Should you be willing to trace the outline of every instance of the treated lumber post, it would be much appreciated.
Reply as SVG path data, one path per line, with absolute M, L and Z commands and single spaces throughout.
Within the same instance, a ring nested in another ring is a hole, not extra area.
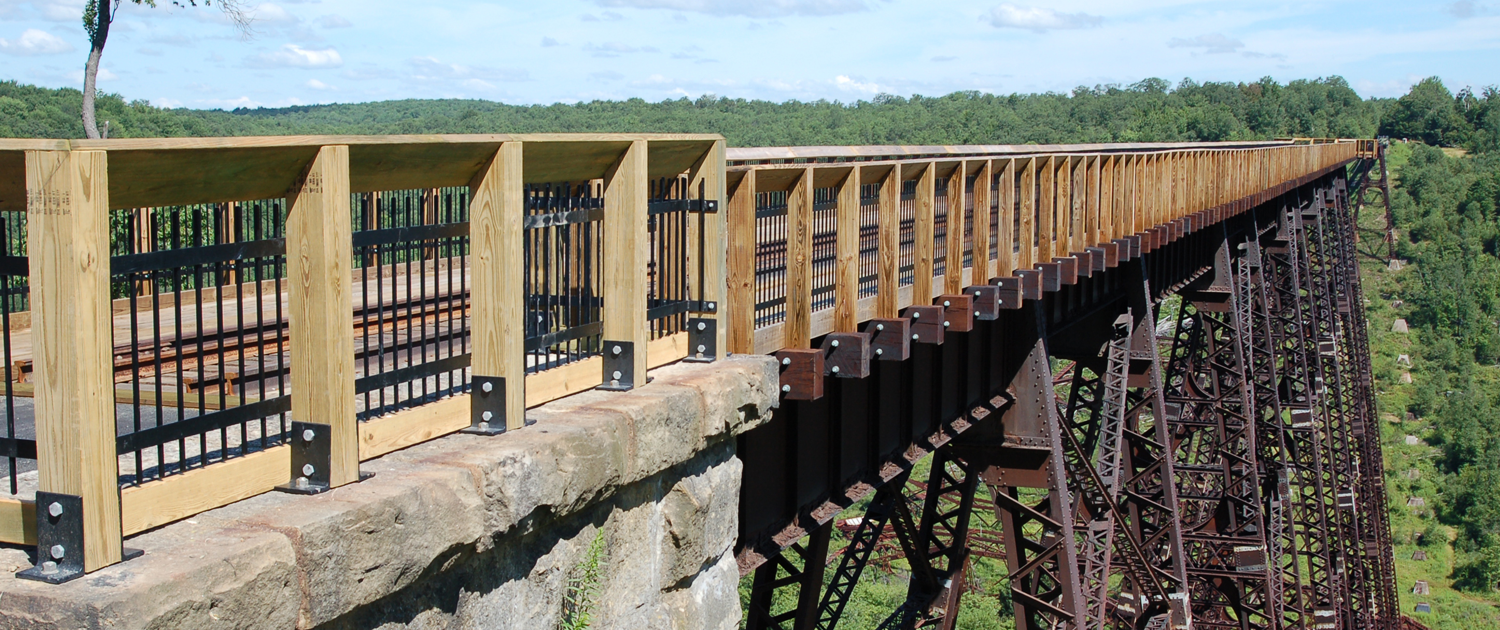
M 814 176 L 813 168 L 807 166 L 787 194 L 787 238 L 785 320 L 783 328 L 784 348 L 803 349 L 810 347 L 813 278 L 812 274 L 813 198 Z
M 1056 168 L 1054 158 L 1047 156 L 1037 168 L 1040 186 L 1036 201 L 1037 209 L 1037 244 L 1036 263 L 1050 263 L 1054 255 L 1053 239 L 1055 235 L 1054 230 L 1054 217 L 1055 199 L 1057 192 L 1055 184 L 1055 174 Z
M 1020 211 L 1019 257 L 1017 268 L 1023 270 L 1031 270 L 1037 261 L 1037 249 L 1039 245 L 1036 235 L 1037 218 L 1039 214 L 1038 201 L 1037 158 L 1027 159 L 1025 167 L 1021 174 L 1019 211 Z
M 948 206 L 947 217 L 945 274 L 944 281 L 944 293 L 955 294 L 963 291 L 964 245 L 967 170 L 965 162 L 960 161 L 948 180 L 947 191 L 947 200 Z
M 1104 162 L 1108 160 L 1108 156 L 1095 156 L 1090 161 L 1088 174 L 1087 225 L 1087 237 L 1084 247 L 1093 247 L 1101 244 L 1101 237 L 1107 233 L 1105 227 L 1107 219 L 1108 198 L 1102 194 L 1108 190 L 1101 181 L 1104 175 Z
M 524 200 L 521 142 L 505 142 L 488 164 L 470 181 L 472 269 L 471 300 L 472 309 L 471 330 L 473 340 L 472 371 L 476 381 L 485 376 L 504 380 L 495 385 L 503 398 L 484 407 L 501 410 L 500 418 L 484 418 L 478 404 L 470 426 L 485 430 L 502 421 L 506 431 L 524 427 L 525 399 L 525 295 L 523 257 L 523 236 Z M 475 400 L 492 399 L 490 392 L 474 391 Z
M 974 188 L 974 212 L 972 232 L 972 265 L 971 284 L 978 285 L 987 283 L 991 276 L 990 262 L 992 254 L 990 243 L 990 235 L 992 231 L 992 205 L 994 201 L 994 192 L 992 188 L 994 181 L 994 163 L 988 160 L 983 162 L 976 174 Z
M 359 480 L 358 427 L 355 412 L 353 327 L 351 273 L 352 243 L 349 183 L 349 151 L 347 145 L 324 146 L 287 193 L 289 208 L 286 229 L 292 408 L 298 421 L 329 426 L 331 435 L 328 487 L 337 487 Z
M 700 302 L 701 310 L 693 312 L 693 318 L 717 320 L 713 356 L 704 358 L 723 359 L 728 340 L 723 307 L 727 285 L 725 273 L 727 252 L 726 233 L 727 213 L 722 211 L 712 212 L 705 211 L 692 214 L 689 232 L 689 293 Z M 718 139 L 690 170 L 691 196 L 716 204 L 720 210 L 726 207 L 726 142 Z M 696 356 L 697 348 L 689 348 L 688 356 Z
M 82 569 L 87 573 L 122 561 L 112 357 L 107 153 L 103 151 L 27 151 L 25 155 L 33 331 L 38 491 L 82 497 L 83 534 Z M 77 567 L 79 550 L 65 549 L 57 564 Z M 51 555 L 39 556 L 38 565 Z
M 844 333 L 857 332 L 858 316 L 860 244 L 860 222 L 861 202 L 860 195 L 861 167 L 856 163 L 840 187 L 835 209 L 836 261 L 834 331 Z
M 914 232 L 914 266 L 913 305 L 924 305 L 930 302 L 933 296 L 935 233 L 935 166 L 932 162 L 917 166 L 922 169 L 916 188 Z
M 1014 247 L 1016 237 L 1014 223 L 1016 215 L 1015 200 L 1015 160 L 1006 160 L 1003 168 L 997 165 L 992 168 L 1000 178 L 997 184 L 998 200 L 998 211 L 992 220 L 998 221 L 996 266 L 994 277 L 1009 277 L 1013 275 L 1016 266 Z M 989 278 L 978 278 L 975 283 L 982 281 L 988 282 Z
M 728 292 L 726 296 L 727 316 L 722 321 L 727 323 L 728 352 L 754 354 L 755 273 L 755 251 L 756 247 L 755 214 L 756 170 L 748 170 L 729 197 L 727 212 L 727 231 L 732 235 L 728 240 Z
M 878 211 L 877 243 L 878 253 L 876 318 L 896 318 L 898 313 L 899 267 L 899 225 L 900 221 L 899 208 L 902 184 L 902 167 L 899 163 L 892 166 L 881 186 Z
M 647 317 L 647 263 L 649 259 L 648 224 L 648 148 L 646 140 L 635 140 L 605 175 L 603 233 L 605 258 L 603 296 L 604 389 L 628 390 L 646 383 L 648 366 L 647 347 L 649 336 Z

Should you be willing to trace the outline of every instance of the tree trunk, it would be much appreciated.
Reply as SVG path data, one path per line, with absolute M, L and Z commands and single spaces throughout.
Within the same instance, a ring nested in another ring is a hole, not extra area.
M 86 137 L 90 139 L 100 139 L 101 135 L 98 128 L 95 112 L 95 99 L 97 76 L 111 21 L 110 10 L 110 0 L 90 0 L 98 5 L 96 28 L 91 43 L 91 50 L 85 67 L 81 117 Z

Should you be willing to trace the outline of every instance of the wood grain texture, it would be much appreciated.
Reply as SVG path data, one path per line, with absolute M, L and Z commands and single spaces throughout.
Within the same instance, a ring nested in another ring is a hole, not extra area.
M 787 193 L 787 246 L 784 342 L 786 348 L 806 348 L 810 346 L 810 322 L 812 311 L 812 252 L 814 170 L 808 166 Z
M 355 408 L 354 380 L 355 372 L 351 309 L 352 291 L 350 279 L 352 255 L 350 196 L 348 185 L 348 148 L 343 146 L 322 147 L 294 187 L 287 192 L 289 207 L 286 228 L 288 309 L 293 413 L 299 421 L 330 425 L 332 434 L 330 484 L 335 487 L 358 481 L 359 442 Z
M 957 293 L 962 291 L 964 284 L 963 273 L 964 269 L 966 204 L 967 163 L 960 162 L 948 177 L 947 190 L 947 216 L 944 282 L 942 292 L 947 293 Z
M 836 243 L 834 328 L 838 333 L 857 333 L 858 320 L 860 241 L 860 212 L 861 208 L 860 189 L 861 175 L 859 166 L 855 165 L 840 186 L 835 212 L 835 239 Z
M 0 543 L 19 545 L 35 545 L 37 541 L 35 506 L 34 501 L 13 499 L 0 499 Z
M 522 222 L 524 217 L 523 146 L 520 142 L 502 143 L 489 163 L 469 185 L 471 198 L 471 300 L 472 370 L 475 375 L 505 378 L 506 429 L 515 430 L 524 427 L 525 393 L 525 299 Z
M 630 342 L 635 348 L 633 369 L 637 385 L 643 385 L 647 367 L 647 353 L 640 351 L 648 346 L 649 333 L 646 315 L 648 246 L 648 202 L 647 145 L 643 139 L 633 142 L 605 177 L 604 204 L 604 257 L 610 263 L 604 266 L 603 307 L 603 340 Z
M 999 196 L 998 211 L 994 219 L 999 222 L 998 227 L 996 266 L 994 277 L 1008 277 L 1013 275 L 1016 265 L 1015 253 L 1016 231 L 1015 227 L 1016 209 L 1016 161 L 1007 159 L 1003 164 L 997 162 L 994 168 L 999 176 L 998 189 Z M 986 281 L 990 278 L 979 278 Z
M 726 296 L 727 317 L 728 351 L 736 353 L 755 353 L 755 329 L 754 322 L 755 300 L 755 211 L 756 171 L 746 172 L 731 193 L 727 207 L 728 255 L 728 292 Z
M 1098 245 L 1104 232 L 1103 221 L 1105 209 L 1102 178 L 1105 156 L 1090 157 L 1088 175 L 1088 191 L 1086 225 L 1086 238 L 1083 244 L 1085 248 Z
M 1018 207 L 1020 214 L 1019 224 L 1020 228 L 1019 241 L 1019 256 L 1017 262 L 1017 269 L 1022 270 L 1032 269 L 1037 259 L 1038 243 L 1036 237 L 1037 218 L 1039 213 L 1038 198 L 1039 182 L 1037 178 L 1037 160 L 1027 160 L 1020 174 L 1020 183 L 1019 187 L 1020 199 Z
M 291 463 L 290 446 L 278 446 L 266 450 L 169 477 L 165 479 L 125 489 L 120 492 L 122 526 L 126 535 L 131 535 L 267 492 L 289 480 Z
M 982 163 L 975 174 L 973 225 L 971 230 L 973 235 L 972 275 L 974 284 L 980 284 L 988 281 L 992 273 L 991 261 L 995 253 L 990 246 L 990 238 L 992 223 L 992 205 L 994 201 L 994 192 L 992 188 L 994 181 L 994 162 L 986 160 Z
M 1054 256 L 1054 212 L 1057 189 L 1055 180 L 1056 170 L 1055 161 L 1050 157 L 1042 160 L 1037 166 L 1039 186 L 1036 203 L 1037 207 L 1037 249 L 1035 262 L 1050 262 Z
M 898 312 L 899 264 L 899 225 L 900 221 L 899 208 L 903 166 L 894 166 L 882 182 L 880 191 L 877 226 L 878 252 L 876 318 L 895 318 Z
M 469 427 L 471 423 L 471 400 L 469 395 L 456 396 L 361 423 L 360 428 L 361 460 L 366 461 L 402 449 L 447 435 Z M 524 426 L 524 407 L 517 412 L 517 426 L 513 427 L 507 421 L 507 430 L 514 430 Z M 596 368 L 593 373 L 597 376 L 600 370 Z M 524 392 L 524 381 L 520 389 Z M 507 414 L 511 413 L 508 403 Z
M 936 175 L 934 165 L 929 162 L 916 166 L 921 169 L 916 188 L 913 257 L 914 272 L 913 293 L 917 296 L 922 296 L 922 301 L 933 294 L 935 235 L 935 191 Z
M 24 154 L 30 242 L 30 280 L 33 315 L 34 381 L 36 385 L 35 411 L 39 490 L 81 496 L 84 508 L 84 568 L 90 572 L 121 561 L 121 535 L 115 435 L 114 388 L 112 373 L 109 282 L 108 160 L 102 151 L 34 151 Z
M 728 214 L 726 210 L 725 141 L 719 140 L 700 156 L 689 171 L 690 196 L 716 202 L 720 212 L 692 214 L 690 218 L 688 254 L 690 270 L 700 270 L 696 273 L 689 271 L 689 294 L 705 302 L 711 302 L 721 307 L 717 313 L 696 312 L 694 317 L 719 320 L 715 358 L 723 358 L 728 348 L 727 312 L 724 308 L 727 288 L 726 274 L 728 250 L 726 241 Z

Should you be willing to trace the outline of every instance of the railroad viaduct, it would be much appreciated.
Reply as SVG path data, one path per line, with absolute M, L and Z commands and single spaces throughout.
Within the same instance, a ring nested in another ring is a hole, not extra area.
M 955 628 L 966 592 L 1001 588 L 1017 629 L 1415 628 L 1398 610 L 1353 214 L 1367 190 L 1385 185 L 1383 147 L 1375 141 L 1300 139 L 1269 142 L 1028 146 L 727 148 L 717 135 L 548 134 L 0 142 L 0 323 L 4 323 L 5 475 L 0 524 L 0 627 L 23 628 L 836 628 L 882 549 L 897 548 L 907 595 L 880 628 Z M 1001 562 L 1009 578 L 996 586 L 971 579 L 976 562 Z

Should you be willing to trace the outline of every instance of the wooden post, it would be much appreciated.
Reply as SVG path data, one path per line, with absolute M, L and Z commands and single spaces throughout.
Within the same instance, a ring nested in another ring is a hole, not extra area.
M 1051 263 L 1054 255 L 1053 239 L 1054 235 L 1054 219 L 1055 197 L 1057 192 L 1054 180 L 1056 168 L 1053 157 L 1042 158 L 1037 168 L 1040 186 L 1036 201 L 1037 207 L 1037 242 L 1036 263 Z
M 1088 197 L 1087 236 L 1084 247 L 1093 247 L 1100 244 L 1102 236 L 1107 233 L 1105 228 L 1107 219 L 1108 199 L 1104 193 L 1108 190 L 1101 181 L 1104 175 L 1104 162 L 1110 158 L 1101 155 L 1091 158 L 1088 174 Z
M 899 239 L 900 219 L 899 208 L 902 184 L 902 167 L 899 163 L 892 166 L 881 186 L 878 213 L 878 270 L 876 308 L 876 318 L 895 318 L 898 314 L 899 264 Z
M 292 393 L 292 410 L 298 421 L 328 425 L 331 431 L 330 488 L 359 481 L 358 427 L 355 414 L 353 329 L 351 273 L 352 249 L 348 146 L 324 146 L 287 193 L 289 209 L 286 226 L 286 238 Z
M 861 202 L 860 195 L 861 167 L 856 163 L 842 184 L 838 195 L 835 213 L 836 263 L 834 331 L 846 333 L 857 332 L 858 318 L 860 243 L 860 222 Z
M 914 268 L 913 305 L 925 305 L 931 302 L 933 294 L 935 235 L 935 166 L 932 162 L 917 166 L 922 169 L 916 188 L 914 234 Z
M 990 262 L 992 254 L 990 244 L 993 217 L 991 207 L 995 197 L 992 188 L 994 181 L 993 161 L 984 161 L 975 177 L 974 192 L 974 224 L 972 228 L 972 271 L 970 284 L 977 285 L 986 284 L 992 276 Z
M 1017 268 L 1023 270 L 1031 270 L 1036 262 L 1037 247 L 1036 230 L 1038 213 L 1037 176 L 1037 158 L 1027 159 L 1025 167 L 1021 174 L 1019 210 L 1020 211 L 1019 258 Z
M 814 170 L 807 166 L 787 196 L 787 240 L 785 318 L 783 329 L 784 348 L 802 349 L 810 347 L 810 338 L 812 303 L 812 234 Z
M 721 211 L 712 213 L 705 212 L 693 214 L 689 228 L 689 283 L 690 295 L 705 303 L 711 303 L 720 308 L 716 312 L 698 311 L 692 316 L 702 319 L 714 319 L 718 321 L 714 359 L 723 358 L 728 341 L 726 317 L 722 316 L 727 284 L 725 277 L 727 244 L 726 239 L 726 195 L 725 168 L 726 142 L 718 139 L 689 171 L 691 196 L 696 199 L 700 193 L 704 199 L 716 202 Z M 696 349 L 689 348 L 689 355 L 695 355 Z M 755 245 L 752 237 L 750 245 Z
M 728 350 L 733 353 L 754 354 L 755 276 L 756 235 L 755 220 L 756 170 L 748 170 L 735 188 L 728 202 L 727 231 L 733 235 L 728 239 L 728 292 L 726 296 L 727 316 L 721 320 L 728 324 Z
M 32 305 L 38 488 L 42 491 L 83 497 L 84 546 L 83 567 L 90 572 L 122 560 L 112 357 L 107 153 L 102 151 L 27 151 L 25 155 Z
M 960 161 L 948 180 L 947 195 L 948 209 L 947 213 L 946 252 L 944 293 L 951 294 L 961 293 L 964 287 L 963 279 L 964 259 L 964 243 L 967 171 L 965 162 Z M 930 297 L 920 303 L 926 304 Z
M 1006 160 L 1003 169 L 997 169 L 1000 178 L 997 187 L 999 195 L 998 212 L 993 220 L 999 221 L 998 230 L 995 277 L 1012 277 L 1016 266 L 1014 251 L 1015 234 L 1014 221 L 1016 216 L 1015 201 L 1015 160 Z M 982 279 L 987 282 L 988 278 Z
M 635 386 L 645 385 L 648 370 L 647 353 L 649 334 L 647 318 L 647 263 L 649 259 L 648 226 L 648 148 L 646 140 L 635 140 L 605 175 L 603 231 L 604 235 L 604 284 L 602 288 L 603 306 L 603 339 L 605 343 L 606 362 L 615 345 L 609 342 L 625 342 L 631 344 L 630 378 Z
M 525 400 L 525 297 L 523 258 L 523 236 L 524 200 L 522 162 L 522 142 L 504 142 L 487 166 L 478 173 L 470 183 L 472 284 L 471 289 L 471 331 L 473 340 L 472 369 L 474 376 L 504 378 L 504 416 L 506 430 L 524 428 Z

